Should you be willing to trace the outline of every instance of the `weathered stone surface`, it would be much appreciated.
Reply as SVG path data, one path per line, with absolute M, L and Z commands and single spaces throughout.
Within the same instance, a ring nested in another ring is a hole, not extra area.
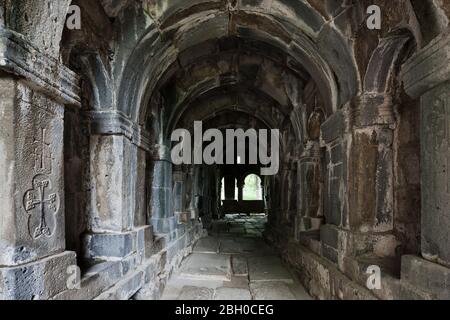
M 194 253 L 189 257 L 184 265 L 180 271 L 181 275 L 184 277 L 199 279 L 206 279 L 215 280 L 228 281 L 231 273 L 230 257 L 225 255 L 220 255 L 202 254 Z
M 102 299 L 160 299 L 171 274 L 187 275 L 171 298 L 188 297 L 211 299 L 232 294 L 248 298 L 250 279 L 260 298 L 282 298 L 301 297 L 293 275 L 281 263 L 286 259 L 313 296 L 322 299 L 393 299 L 397 298 L 432 299 L 448 297 L 437 282 L 445 280 L 450 260 L 448 205 L 448 144 L 449 36 L 450 6 L 444 1 L 402 0 L 378 3 L 384 13 L 381 30 L 367 29 L 367 1 L 210 0 L 136 1 L 127 0 L 57 1 L 0 0 L 0 176 L 4 184 L 0 191 L 0 295 L 7 298 Z M 246 176 L 260 172 L 264 164 L 173 165 L 171 133 L 178 128 L 192 130 L 194 121 L 203 121 L 205 129 L 231 129 L 280 130 L 279 173 L 262 177 L 256 200 L 244 200 Z M 384 277 L 382 290 L 366 291 L 364 269 L 369 263 L 379 264 L 391 275 Z M 83 267 L 80 291 L 61 287 L 64 268 L 69 262 Z M 70 28 L 71 9 L 81 8 L 81 30 Z M 423 256 L 424 261 L 407 257 L 400 261 L 404 253 Z M 211 237 L 196 243 L 212 225 Z M 53 281 L 48 289 L 42 290 L 42 282 Z M 230 211 L 238 215 L 228 219 L 223 216 Z M 220 227 L 215 227 L 215 219 L 224 219 Z M 266 214 L 261 220 L 252 214 Z
M 130 255 L 137 250 L 137 233 L 124 233 L 122 234 L 100 234 L 88 235 L 85 240 L 85 245 L 88 250 L 86 252 L 86 258 L 124 258 Z
M 214 290 L 206 288 L 190 287 L 184 287 L 181 293 L 177 299 L 178 300 L 186 301 L 187 300 L 192 300 L 190 301 L 197 300 L 212 300 L 214 294 Z
M 263 282 L 261 283 L 251 283 L 250 287 L 255 300 L 277 300 L 281 301 L 290 300 L 296 300 L 294 295 L 287 284 L 283 282 Z
M 57 255 L 48 257 L 33 263 L 25 264 L 17 267 L 7 268 L 0 268 L 0 299 L 5 300 L 46 300 L 66 290 L 70 274 L 68 273 L 69 267 L 76 265 L 75 254 L 67 252 Z
M 229 300 L 241 300 L 245 301 L 252 300 L 252 297 L 249 291 L 244 289 L 232 288 L 220 288 L 215 291 L 214 298 L 214 300 L 224 301 Z
M 79 88 L 78 83 L 79 79 L 77 75 L 53 59 L 44 54 L 35 46 L 29 43 L 22 35 L 8 29 L 0 28 L 0 69 L 9 73 L 25 78 L 31 86 L 39 91 L 49 95 L 53 99 L 59 102 L 73 105 L 80 106 Z
M 63 107 L 15 80 L 7 78 L 1 78 L 0 91 L 2 98 L 0 103 L 2 111 L 0 141 L 4 145 L 1 160 L 1 175 L 6 184 L 0 193 L 4 217 L 0 226 L 0 246 L 2 253 L 0 257 L 0 265 L 12 266 L 29 262 L 57 253 L 63 252 L 65 248 L 64 208 L 63 153 Z
M 250 257 L 248 261 L 249 266 L 249 270 L 250 282 L 280 281 L 288 283 L 292 283 L 293 281 L 292 275 L 290 273 L 282 264 L 281 260 L 277 257 L 267 256 L 269 257 Z
M 131 154 L 137 151 L 126 138 L 119 136 L 91 136 L 90 143 L 91 153 L 91 188 L 90 207 L 91 212 L 90 217 L 92 230 L 96 232 L 109 232 L 107 231 L 121 232 L 130 230 L 133 222 L 132 214 L 129 210 L 131 206 L 131 179 L 134 175 L 129 171 L 131 162 Z
M 242 257 L 238 256 L 232 256 L 232 261 L 231 259 L 232 265 L 232 272 L 234 276 L 248 276 L 249 273 L 248 268 L 248 262 L 247 258 Z
M 420 290 L 429 294 L 431 298 L 447 300 L 450 299 L 450 269 L 442 266 L 414 256 L 402 256 L 402 280 L 414 287 L 418 288 Z
M 212 237 L 208 237 L 206 238 L 200 239 L 194 248 L 194 252 L 199 253 L 207 253 L 211 254 L 218 253 L 219 251 L 219 243 L 218 239 Z
M 448 140 L 445 133 L 448 125 L 447 113 L 450 107 L 449 96 L 448 91 L 450 87 L 447 83 L 429 92 L 423 97 L 421 110 L 422 114 L 422 128 L 421 136 L 424 146 L 422 149 L 422 176 L 421 178 L 423 191 L 422 196 L 422 228 L 421 232 L 422 238 L 422 253 L 424 257 L 432 261 L 440 262 L 450 267 L 450 235 L 447 229 L 450 227 L 449 214 L 447 208 L 450 208 L 450 200 L 448 187 L 448 172 L 450 169 L 448 163 L 449 158 L 446 151 L 449 146 Z M 426 109 L 425 105 L 431 106 Z

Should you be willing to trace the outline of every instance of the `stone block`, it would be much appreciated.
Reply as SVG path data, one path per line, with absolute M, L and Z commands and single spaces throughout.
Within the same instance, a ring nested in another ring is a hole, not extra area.
M 153 227 L 154 227 L 155 233 L 160 234 L 166 234 L 177 231 L 176 230 L 177 224 L 176 218 L 177 217 L 174 216 L 167 218 L 153 218 L 151 219 Z
M 70 274 L 68 273 L 69 267 L 76 266 L 76 257 L 74 252 L 65 252 L 38 261 L 11 268 L 0 268 L 0 300 L 46 300 L 66 290 Z
M 195 253 L 189 256 L 184 265 L 180 271 L 180 276 L 190 279 L 216 280 L 221 281 L 229 281 L 231 274 L 231 268 L 230 257 L 226 255 L 222 255 L 200 254 Z
M 130 230 L 134 219 L 130 208 L 132 208 L 131 191 L 132 189 L 130 177 L 135 174 L 131 170 L 131 157 L 133 153 L 137 152 L 136 148 L 125 136 L 107 136 L 93 135 L 90 139 L 91 157 L 90 161 L 91 193 L 91 202 L 89 206 L 90 212 L 90 219 L 91 229 L 95 232 L 122 232 Z
M 449 300 L 450 298 L 450 269 L 441 265 L 437 264 L 415 256 L 408 255 L 402 257 L 402 262 L 401 279 L 406 282 L 424 292 L 429 293 L 435 298 Z
M 339 232 L 337 228 L 333 226 L 329 225 L 323 225 L 320 230 L 320 238 L 322 242 L 322 243 L 332 248 L 337 249 L 339 248 Z
M 128 300 L 134 296 L 142 286 L 143 284 L 144 273 L 141 271 L 135 273 L 128 277 L 122 280 L 113 287 L 100 295 L 94 299 L 96 300 Z
M 242 289 L 238 288 L 219 288 L 215 291 L 214 300 L 221 301 L 233 300 L 242 301 L 247 301 L 252 300 L 252 297 L 249 290 Z
M 154 238 L 153 227 L 151 226 L 146 226 L 148 227 L 144 227 L 137 230 L 137 247 L 138 253 L 142 256 L 144 260 L 149 258 L 151 257 L 153 252 Z
M 356 191 L 348 193 L 349 201 L 349 219 L 350 227 L 361 232 L 390 232 L 393 228 L 393 165 L 392 136 L 393 132 L 389 129 L 381 128 L 366 128 L 355 130 L 350 153 L 349 166 L 349 176 L 348 189 Z
M 200 239 L 197 243 L 194 248 L 194 252 L 199 253 L 207 253 L 214 254 L 219 252 L 219 240 L 216 238 L 211 237 L 207 237 L 207 238 Z
M 62 105 L 53 101 L 23 84 L 12 79 L 0 77 L 0 108 L 2 112 L 0 118 L 0 142 L 1 146 L 0 169 L 0 176 L 5 185 L 0 189 L 0 208 L 2 212 L 2 221 L 0 225 L 0 265 L 7 266 L 13 266 L 28 263 L 49 256 L 63 252 L 65 248 L 65 201 L 63 171 L 63 154 L 64 110 Z
M 252 294 L 255 300 L 274 300 L 278 301 L 293 300 L 297 300 L 287 284 L 283 282 L 260 282 L 258 283 L 251 283 L 250 286 Z
M 79 289 L 69 289 L 53 297 L 52 300 L 91 300 L 98 296 L 104 291 L 112 286 L 120 280 L 123 275 L 122 264 L 119 262 L 105 262 L 93 266 L 86 270 L 82 277 Z
M 239 256 L 232 256 L 232 272 L 234 276 L 248 276 L 249 273 L 248 268 L 248 263 L 247 258 Z
M 190 286 L 185 286 L 182 290 L 180 294 L 177 299 L 177 300 L 182 301 L 196 301 L 194 300 L 205 301 L 212 300 L 214 295 L 214 290 L 209 288 L 194 287 Z
M 342 111 L 337 111 L 332 115 L 323 123 L 321 128 L 322 140 L 327 144 L 339 138 L 344 134 L 345 130 L 345 119 Z
M 258 282 L 275 281 L 284 282 L 289 284 L 293 284 L 293 278 L 291 274 L 287 268 L 283 264 L 280 258 L 272 256 L 264 256 L 260 257 L 250 257 L 248 261 L 250 282 Z
M 339 254 L 338 250 L 334 249 L 334 248 L 324 244 L 322 244 L 322 246 L 321 250 L 322 256 L 326 258 L 332 262 L 337 264 L 339 261 Z
M 123 258 L 135 253 L 137 249 L 136 244 L 137 246 L 137 235 L 134 231 L 129 233 L 115 234 L 95 234 L 87 235 L 84 240 L 86 249 L 85 258 L 91 259 L 102 258 L 108 259 L 109 258 Z
M 420 164 L 421 170 L 422 208 L 421 217 L 421 244 L 422 254 L 426 259 L 450 266 L 450 191 L 448 182 L 450 178 L 449 172 L 450 172 L 448 149 L 450 148 L 450 143 L 444 134 L 450 124 L 447 114 L 450 112 L 450 101 L 449 96 L 450 85 L 446 83 L 435 88 L 423 96 L 421 111 L 422 122 L 421 139 L 423 147 L 421 150 L 421 160 Z

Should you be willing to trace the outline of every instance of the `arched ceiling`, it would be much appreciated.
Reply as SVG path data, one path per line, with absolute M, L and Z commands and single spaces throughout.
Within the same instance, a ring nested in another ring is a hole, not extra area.
M 166 108 L 175 113 L 190 100 L 224 85 L 239 83 L 248 87 L 251 82 L 278 101 L 282 108 L 292 108 L 293 104 L 301 102 L 294 95 L 302 88 L 302 83 L 310 77 L 316 82 L 325 102 L 327 113 L 331 113 L 358 90 L 355 70 L 345 43 L 341 36 L 327 26 L 326 22 L 316 10 L 303 1 L 296 3 L 275 0 L 270 2 L 257 1 L 150 1 L 145 3 L 147 10 L 154 20 L 152 24 L 138 42 L 123 73 L 122 85 L 118 94 L 120 111 L 141 123 L 146 121 L 145 107 L 157 91 L 161 91 L 166 100 Z M 325 46 L 322 40 L 327 35 L 333 35 L 334 40 Z M 333 63 L 328 63 L 327 58 L 331 58 Z

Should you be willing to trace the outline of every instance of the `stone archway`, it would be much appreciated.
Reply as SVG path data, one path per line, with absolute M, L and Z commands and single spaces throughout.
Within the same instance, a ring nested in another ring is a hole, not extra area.
M 230 1 L 226 0 L 172 1 L 47 0 L 36 2 L 0 0 L 0 70 L 1 144 L 5 146 L 0 161 L 0 175 L 7 185 L 0 193 L 4 214 L 0 227 L 0 280 L 0 298 L 12 299 L 135 298 L 159 299 L 167 279 L 219 214 L 221 166 L 172 165 L 170 133 L 177 128 L 191 128 L 194 121 L 204 121 L 207 128 L 279 129 L 281 133 L 280 173 L 264 180 L 264 204 L 269 217 L 265 236 L 300 274 L 302 281 L 313 297 L 349 299 L 355 298 L 448 297 L 448 289 L 429 287 L 429 279 L 416 274 L 444 277 L 449 266 L 447 221 L 446 130 L 448 43 L 446 19 L 429 18 L 421 13 L 430 11 L 434 17 L 448 16 L 448 6 L 403 0 L 395 4 L 382 2 L 387 21 L 379 32 L 366 29 L 364 3 L 301 1 Z M 383 290 L 370 291 L 365 288 L 365 267 L 378 263 L 386 274 Z M 79 5 L 83 16 L 83 28 L 75 31 L 64 28 L 69 4 Z M 67 271 L 83 266 L 79 291 L 67 288 Z M 260 168 L 259 164 L 237 172 L 241 175 Z M 422 98 L 419 118 L 418 96 Z

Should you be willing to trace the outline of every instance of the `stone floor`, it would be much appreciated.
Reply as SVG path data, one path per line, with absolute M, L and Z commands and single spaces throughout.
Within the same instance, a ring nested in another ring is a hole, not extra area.
M 229 215 L 224 220 L 215 222 L 209 237 L 201 239 L 196 246 L 193 253 L 185 259 L 180 268 L 171 278 L 165 289 L 163 300 L 311 300 L 309 296 L 293 274 L 286 268 L 277 254 L 264 241 L 261 236 L 267 219 L 263 216 Z

